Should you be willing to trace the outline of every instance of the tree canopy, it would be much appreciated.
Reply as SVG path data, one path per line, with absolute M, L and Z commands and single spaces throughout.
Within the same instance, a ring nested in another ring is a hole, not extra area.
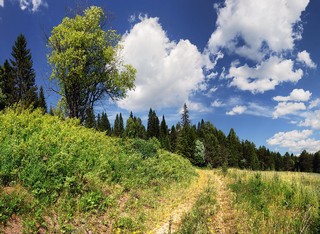
M 66 100 L 68 116 L 78 118 L 83 122 L 86 117 L 87 109 L 93 108 L 96 101 L 104 99 L 107 96 L 114 100 L 120 99 L 126 97 L 126 91 L 134 88 L 135 70 L 131 65 L 124 64 L 120 56 L 121 47 L 119 44 L 120 37 L 115 30 L 103 30 L 103 24 L 105 17 L 104 11 L 99 7 L 92 6 L 84 11 L 84 15 L 77 15 L 73 18 L 65 17 L 60 25 L 53 28 L 51 35 L 48 40 L 48 46 L 50 50 L 48 57 L 49 63 L 52 67 L 51 79 L 56 79 L 60 87 L 60 93 Z

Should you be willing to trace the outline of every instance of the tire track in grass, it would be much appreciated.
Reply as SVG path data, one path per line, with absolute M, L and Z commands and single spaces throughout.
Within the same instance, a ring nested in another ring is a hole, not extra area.
M 209 175 L 213 173 L 213 171 L 203 170 L 196 170 L 199 175 L 199 179 L 188 188 L 182 195 L 187 195 L 187 199 L 185 199 L 181 200 L 181 204 L 175 207 L 173 205 L 175 204 L 168 204 L 170 207 L 170 215 L 166 217 L 164 221 L 158 225 L 156 226 L 159 227 L 155 229 L 154 228 L 153 233 L 159 234 L 163 234 L 176 231 L 180 224 L 182 219 L 187 212 L 190 211 L 193 206 L 197 200 L 200 194 L 203 192 L 207 185 L 209 179 Z

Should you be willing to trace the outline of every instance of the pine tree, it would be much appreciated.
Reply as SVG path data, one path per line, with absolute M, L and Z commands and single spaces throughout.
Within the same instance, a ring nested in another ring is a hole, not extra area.
M 3 102 L 5 107 L 10 106 L 13 104 L 14 104 L 15 96 L 15 83 L 13 69 L 8 60 L 5 60 L 2 70 L 2 74 L 0 78 L 0 82 L 2 82 L 2 92 L 5 97 L 4 98 L 4 102 Z
M 121 113 L 120 112 L 119 119 L 119 130 L 120 136 L 119 134 L 120 138 L 123 134 L 124 132 L 124 123 L 123 118 Z
M 44 95 L 43 87 L 41 86 L 40 88 L 38 102 L 38 106 L 36 106 L 40 108 L 43 109 L 44 113 L 47 113 L 47 106 Z
M 95 128 L 96 124 L 95 121 L 95 117 L 93 109 L 89 108 L 88 110 L 87 108 L 86 114 L 85 127 L 90 128 Z
M 124 131 L 124 125 L 123 120 L 121 112 L 119 116 L 117 113 L 116 118 L 114 124 L 114 135 L 120 137 L 121 137 Z
M 105 131 L 107 135 L 111 135 L 111 128 L 109 120 L 106 113 L 102 112 L 101 116 L 100 125 L 100 131 Z
M 189 111 L 187 107 L 186 103 L 184 103 L 182 117 L 181 116 L 182 123 L 182 127 L 188 126 L 190 125 L 189 112 Z
M 178 153 L 189 159 L 191 163 L 196 164 L 198 164 L 197 163 L 194 157 L 195 149 L 195 144 L 197 136 L 196 135 L 196 128 L 191 126 L 190 127 L 190 123 L 188 111 L 186 104 L 184 104 L 184 107 L 181 119 L 182 121 L 182 128 L 178 133 L 177 143 L 176 148 L 177 153 Z
M 37 88 L 35 84 L 35 73 L 33 68 L 33 64 L 30 49 L 27 49 L 27 42 L 25 37 L 21 33 L 17 39 L 12 49 L 12 53 L 11 54 L 13 58 L 11 62 L 13 68 L 14 80 L 15 78 L 16 92 L 15 96 L 16 98 L 16 102 L 21 102 L 27 106 L 34 105 L 37 101 Z
M 166 123 L 164 115 L 163 114 L 162 120 L 160 126 L 160 141 L 161 147 L 167 150 L 170 150 L 170 142 L 169 138 L 168 127 Z
M 227 137 L 227 147 L 229 151 L 227 162 L 229 167 L 239 167 L 239 163 L 242 159 L 242 149 L 240 141 L 235 132 L 233 128 L 231 128 L 229 133 Z M 246 166 L 245 164 L 244 166 Z
M 160 123 L 155 111 L 153 111 L 150 107 L 150 110 L 148 116 L 147 133 L 147 137 L 150 138 L 155 137 L 159 139 L 160 135 L 160 127 L 159 125 Z

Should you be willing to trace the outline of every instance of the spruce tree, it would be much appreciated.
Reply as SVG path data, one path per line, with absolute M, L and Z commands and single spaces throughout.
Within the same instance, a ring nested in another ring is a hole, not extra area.
M 41 86 L 40 88 L 38 102 L 38 106 L 36 106 L 42 109 L 44 113 L 47 113 L 47 106 L 44 95 L 43 87 Z
M 110 135 L 111 133 L 111 128 L 109 120 L 106 113 L 102 112 L 101 116 L 100 125 L 100 131 L 105 131 L 107 135 Z
M 1 83 L 2 81 L 2 92 L 4 96 L 4 106 L 12 106 L 10 105 L 14 104 L 15 98 L 15 82 L 14 78 L 13 69 L 8 60 L 5 60 L 2 70 L 2 74 L 0 80 Z
M 184 103 L 182 117 L 181 116 L 182 123 L 182 127 L 184 127 L 188 125 L 189 126 L 191 122 L 190 123 L 189 115 L 189 111 L 187 107 L 186 103 Z
M 119 134 L 120 138 L 123 134 L 124 132 L 124 123 L 123 118 L 121 113 L 120 112 L 119 119 L 119 130 L 120 136 Z
M 92 108 L 88 108 L 86 112 L 86 114 L 85 127 L 90 128 L 95 128 L 96 125 L 95 120 L 94 110 Z
M 117 113 L 114 123 L 114 128 L 113 126 L 114 130 L 114 135 L 116 136 L 120 136 L 119 123 L 119 117 Z
M 166 123 L 164 115 L 163 114 L 162 120 L 160 126 L 160 141 L 161 147 L 165 149 L 170 150 L 170 143 L 168 131 L 168 127 Z
M 21 102 L 27 106 L 34 105 L 37 101 L 37 88 L 35 84 L 35 73 L 33 67 L 32 56 L 30 50 L 31 49 L 27 49 L 27 41 L 25 37 L 21 33 L 17 39 L 12 49 L 12 53 L 11 54 L 13 58 L 11 62 L 13 69 L 14 78 L 15 80 L 16 92 L 15 94 L 16 102 Z
M 147 134 L 147 137 L 150 138 L 155 137 L 159 139 L 160 137 L 160 127 L 159 125 L 160 123 L 155 111 L 153 111 L 150 107 L 150 110 L 148 116 Z

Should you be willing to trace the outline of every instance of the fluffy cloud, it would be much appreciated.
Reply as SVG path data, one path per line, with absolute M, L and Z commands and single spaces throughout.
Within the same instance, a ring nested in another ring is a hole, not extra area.
M 48 6 L 46 2 L 43 0 L 18 0 L 20 5 L 21 10 L 25 10 L 27 9 L 33 11 L 31 12 L 36 12 L 41 5 L 46 7 Z M 3 7 L 4 7 L 4 0 L 0 0 L 0 6 Z
M 276 133 L 274 136 L 267 140 L 267 143 L 271 146 L 276 146 L 287 149 L 287 150 L 297 154 L 303 152 L 301 151 L 306 150 L 309 152 L 313 153 L 319 150 L 320 141 L 312 138 L 311 137 L 314 131 L 310 130 L 303 130 L 301 131 L 295 130 L 293 131 Z
M 182 106 L 184 102 L 188 102 L 190 95 L 200 87 L 203 86 L 204 78 L 202 67 L 203 65 L 203 58 L 196 46 L 192 44 L 187 40 L 181 40 L 177 43 L 169 40 L 169 39 L 159 23 L 159 18 L 140 17 L 140 22 L 134 25 L 132 29 L 123 36 L 123 58 L 125 62 L 133 65 L 137 70 L 136 83 L 135 81 L 136 89 L 133 91 L 129 91 L 127 98 L 122 100 L 117 103 L 119 107 L 129 110 L 144 110 L 149 107 L 156 108 L 178 107 Z
M 310 127 L 313 129 L 320 129 L 320 110 L 315 110 L 317 111 L 306 113 L 305 116 L 305 120 L 300 122 L 299 125 L 299 126 L 303 126 Z
M 275 119 L 281 116 L 283 116 L 291 114 L 295 114 L 299 111 L 304 110 L 306 110 L 306 107 L 304 103 L 300 102 L 281 102 L 275 107 L 275 111 L 273 113 L 273 118 L 275 118 Z
M 239 106 L 236 106 L 230 111 L 225 114 L 230 115 L 239 115 L 244 113 L 247 109 L 247 108 L 246 106 L 242 106 L 238 105 Z
M 304 102 L 309 100 L 312 94 L 310 91 L 305 91 L 302 89 L 294 89 L 290 94 L 289 96 L 277 96 L 273 98 L 274 100 L 279 102 L 292 101 L 302 101 Z
M 308 108 L 311 109 L 312 109 L 320 105 L 320 99 L 318 98 L 316 99 L 311 101 Z
M 269 90 L 273 90 L 276 86 L 283 82 L 296 82 L 301 79 L 303 75 L 302 69 L 294 70 L 294 63 L 291 59 L 283 60 L 277 57 L 272 57 L 267 60 L 257 65 L 256 67 L 252 68 L 247 65 L 236 67 L 236 65 L 232 65 L 226 78 L 232 79 L 231 86 L 235 86 L 241 90 L 245 90 L 250 91 L 253 93 L 262 93 Z
M 218 10 L 218 18 L 216 24 L 217 28 L 213 33 L 208 43 L 208 49 L 213 53 L 217 53 L 222 48 L 226 48 L 231 51 L 236 53 L 241 56 L 255 60 L 259 60 L 263 59 L 265 53 L 270 50 L 279 53 L 285 50 L 291 50 L 294 46 L 294 41 L 301 38 L 301 32 L 295 26 L 301 21 L 300 16 L 307 6 L 310 0 L 226 0 L 224 6 Z
M 317 67 L 315 63 L 311 60 L 310 55 L 305 49 L 304 51 L 303 51 L 299 53 L 298 52 L 297 61 L 298 61 L 305 64 L 307 67 L 311 68 L 315 68 Z

